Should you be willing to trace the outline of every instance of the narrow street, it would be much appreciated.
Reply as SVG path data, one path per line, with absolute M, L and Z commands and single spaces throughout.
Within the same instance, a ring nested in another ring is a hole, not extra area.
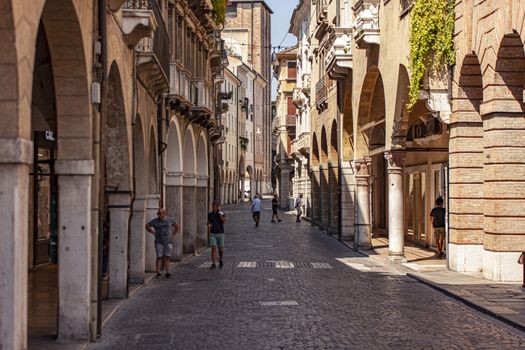
M 265 200 L 260 226 L 255 229 L 247 204 L 224 207 L 227 216 L 225 265 L 223 269 L 209 270 L 209 249 L 198 256 L 187 259 L 173 268 L 173 278 L 153 280 L 125 302 L 104 327 L 101 342 L 90 344 L 90 349 L 379 349 L 523 349 L 525 345 L 525 334 L 481 314 L 408 277 L 395 274 L 371 259 L 360 256 L 342 244 L 311 227 L 308 222 L 295 223 L 295 216 L 281 213 L 282 223 L 270 223 L 270 202 Z

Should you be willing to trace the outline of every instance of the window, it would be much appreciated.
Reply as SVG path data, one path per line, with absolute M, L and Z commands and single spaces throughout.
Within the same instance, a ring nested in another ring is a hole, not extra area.
M 288 72 L 288 76 L 287 74 L 288 79 L 292 79 L 295 80 L 297 76 L 297 64 L 294 60 L 294 62 L 288 62 L 287 66 Z
M 294 104 L 293 105 L 293 101 L 292 97 L 288 97 L 287 100 L 287 115 L 291 116 L 296 114 L 296 108 Z
M 235 17 L 237 16 L 237 5 L 233 3 L 229 3 L 226 9 L 226 16 Z
M 403 13 L 409 9 L 412 5 L 413 4 L 413 0 L 401 0 L 402 13 Z

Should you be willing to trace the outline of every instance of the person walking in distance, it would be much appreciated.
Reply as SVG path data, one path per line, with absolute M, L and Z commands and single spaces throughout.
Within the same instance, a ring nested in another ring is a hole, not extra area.
M 279 218 L 278 213 L 278 209 L 279 205 L 278 196 L 277 194 L 274 194 L 274 196 L 272 200 L 272 209 L 273 215 L 272 213 L 272 218 L 271 222 L 275 222 L 274 218 L 276 217 L 278 221 L 279 222 L 283 221 Z
M 171 217 L 167 217 L 165 209 L 159 208 L 157 213 L 158 217 L 150 221 L 145 225 L 145 229 L 149 232 L 154 235 L 157 258 L 156 263 L 156 277 L 161 278 L 161 264 L 163 264 L 166 278 L 172 277 L 169 271 L 169 263 L 173 247 L 172 243 L 175 236 L 179 230 L 179 226 Z
M 433 208 L 430 214 L 432 225 L 434 230 L 434 234 L 438 251 L 439 256 L 441 257 L 444 255 L 443 250 L 445 238 L 445 219 L 446 211 L 443 207 L 444 202 L 442 197 L 438 197 L 435 202 L 435 208 Z
M 259 226 L 260 216 L 262 209 L 262 203 L 258 195 L 256 195 L 253 200 L 251 209 L 253 218 L 255 222 L 255 226 L 257 227 Z
M 295 201 L 296 217 L 296 222 L 300 222 L 301 221 L 302 209 L 302 200 L 303 194 L 299 194 Z
M 214 201 L 212 211 L 208 213 L 208 226 L 210 233 L 211 258 L 212 262 L 210 269 L 215 269 L 216 267 L 215 260 L 216 262 L 217 249 L 218 247 L 219 253 L 219 267 L 222 268 L 223 266 L 224 244 L 224 225 L 227 221 L 224 213 L 220 208 L 220 204 L 218 201 Z

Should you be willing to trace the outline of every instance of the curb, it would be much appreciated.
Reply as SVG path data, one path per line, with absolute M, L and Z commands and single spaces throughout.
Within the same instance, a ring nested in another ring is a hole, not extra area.
M 520 323 L 513 320 L 507 316 L 496 313 L 485 307 L 481 305 L 469 300 L 446 288 L 424 277 L 417 274 L 411 273 L 406 273 L 407 276 L 416 280 L 421 283 L 426 285 L 454 299 L 459 301 L 468 306 L 484 314 L 494 318 L 506 324 L 523 332 L 525 332 L 525 324 Z

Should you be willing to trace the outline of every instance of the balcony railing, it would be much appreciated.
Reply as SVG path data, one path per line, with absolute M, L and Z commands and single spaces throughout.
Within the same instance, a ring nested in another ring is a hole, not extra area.
M 307 156 L 309 152 L 310 139 L 310 135 L 308 132 L 304 132 L 302 133 L 296 137 L 292 143 L 292 153 L 295 155 L 303 154 L 301 155 Z
M 191 101 L 194 106 L 193 108 L 203 109 L 207 109 L 211 114 L 212 108 L 211 90 L 209 86 L 206 82 L 204 78 L 196 78 L 191 80 L 190 85 L 191 97 Z
M 329 48 L 328 54 L 326 55 L 325 62 L 326 67 L 328 67 L 327 72 L 331 79 L 346 79 L 348 75 L 349 75 L 353 65 L 352 42 L 352 28 L 344 27 L 335 27 L 330 31 Z
M 353 7 L 355 17 L 354 30 L 354 34 L 355 40 L 358 46 L 374 45 L 378 45 L 380 41 L 379 38 L 379 6 L 380 0 L 359 0 Z
M 319 79 L 319 80 L 316 84 L 316 107 L 318 110 L 322 110 L 326 107 L 328 94 L 328 89 L 325 81 L 325 77 L 323 77 Z
M 190 83 L 188 73 L 177 65 L 174 61 L 171 65 L 171 69 L 170 90 L 170 95 L 172 95 L 181 102 L 187 103 L 191 102 L 190 89 Z
M 302 76 L 302 85 L 303 93 L 308 96 L 310 95 L 311 85 L 311 75 L 308 73 L 304 73 Z

